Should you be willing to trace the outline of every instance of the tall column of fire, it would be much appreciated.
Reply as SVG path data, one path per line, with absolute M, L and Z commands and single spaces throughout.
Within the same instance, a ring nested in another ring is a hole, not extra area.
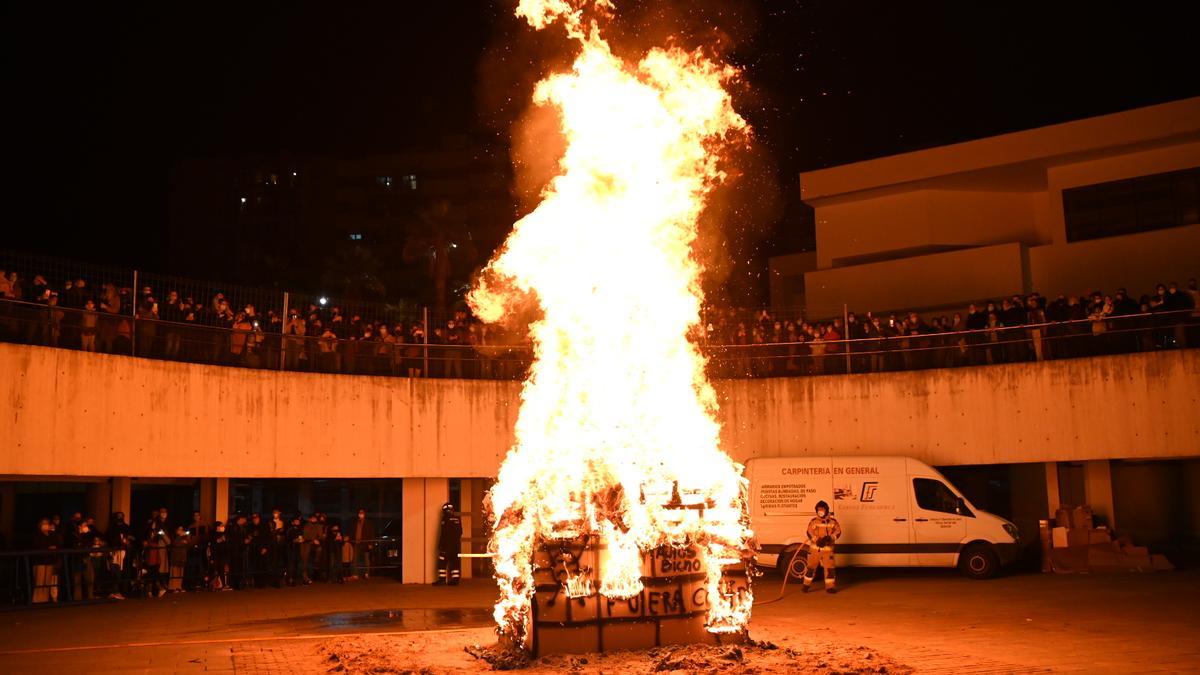
M 497 322 L 519 299 L 535 298 L 541 317 L 529 326 L 536 356 L 523 389 L 515 444 L 506 457 L 490 495 L 496 575 L 501 593 L 494 614 L 500 632 L 521 641 L 533 591 L 531 556 L 536 542 L 598 534 L 607 545 L 599 593 L 613 599 L 641 593 L 641 554 L 661 546 L 696 546 L 705 559 L 709 597 L 707 628 L 714 632 L 742 631 L 750 618 L 751 597 L 721 592 L 721 567 L 742 560 L 751 534 L 745 514 L 742 469 L 720 449 L 716 398 L 704 372 L 705 361 L 689 337 L 698 325 L 702 296 L 698 280 L 701 270 L 691 254 L 699 216 L 711 189 L 723 178 L 719 154 L 723 144 L 744 139 L 747 128 L 722 85 L 737 72 L 694 52 L 655 47 L 634 64 L 614 56 L 597 22 L 613 9 L 608 0 L 520 0 L 517 13 L 537 29 L 560 24 L 580 48 L 571 70 L 547 77 L 536 86 L 534 103 L 556 107 L 566 145 L 557 176 L 548 184 L 539 207 L 519 221 L 468 297 L 478 318 Z

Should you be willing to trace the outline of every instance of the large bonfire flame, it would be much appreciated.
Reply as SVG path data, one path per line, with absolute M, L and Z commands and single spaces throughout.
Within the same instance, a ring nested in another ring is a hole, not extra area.
M 705 560 L 709 601 L 707 628 L 714 632 L 742 631 L 750 618 L 749 595 L 721 593 L 722 567 L 743 559 L 751 533 L 745 514 L 742 469 L 720 450 L 716 397 L 704 374 L 705 361 L 689 338 L 698 324 L 701 304 L 700 269 L 691 254 L 699 216 L 712 187 L 723 178 L 716 150 L 748 129 L 721 85 L 736 73 L 696 53 L 655 47 L 634 65 L 615 56 L 588 12 L 611 12 L 609 0 L 520 0 L 517 13 L 538 29 L 560 22 L 581 49 L 571 70 L 545 78 L 536 88 L 535 103 L 557 107 L 566 144 L 559 175 L 550 182 L 538 207 L 519 222 L 468 298 L 480 319 L 496 322 L 518 298 L 533 295 L 543 311 L 530 328 L 537 356 L 523 390 L 514 448 L 507 454 L 490 495 L 493 532 L 491 543 L 501 595 L 494 612 L 500 633 L 522 642 L 534 587 L 531 558 L 537 543 L 597 534 L 607 543 L 599 592 L 608 598 L 625 598 L 641 593 L 642 553 L 663 546 L 696 546 Z

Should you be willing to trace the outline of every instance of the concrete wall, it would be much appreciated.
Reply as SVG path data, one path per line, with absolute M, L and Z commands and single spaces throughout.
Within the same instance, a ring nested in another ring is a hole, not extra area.
M 818 264 L 822 269 L 838 265 L 840 259 L 892 251 L 941 246 L 976 246 L 1010 242 L 1043 243 L 1035 215 L 1035 193 L 924 189 L 877 196 L 862 196 L 852 201 L 818 205 L 815 211 Z
M 6 405 L 0 425 L 0 474 L 32 474 L 211 477 L 367 477 L 412 476 L 485 477 L 494 475 L 499 459 L 511 444 L 519 385 L 512 382 L 391 378 L 284 373 L 178 363 L 0 343 L 0 398 Z
M 1126 286 L 1133 298 L 1152 293 L 1155 284 L 1176 281 L 1184 289 L 1188 278 L 1200 277 L 1200 225 L 1183 227 L 1063 244 L 1034 247 L 1027 251 L 1032 288 L 1052 297 L 1059 293 L 1086 293 L 1098 288 L 1109 293 Z
M 492 477 L 512 440 L 520 384 L 513 382 L 426 380 L 269 372 L 147 360 L 0 343 L 0 399 L 6 406 L 0 426 L 0 475 L 281 477 Z M 1200 457 L 1200 349 L 1006 366 L 844 376 L 719 381 L 725 447 L 737 458 L 815 454 L 910 454 L 934 465 L 988 464 L 1114 458 Z
M 722 414 L 730 449 L 739 459 L 755 456 L 890 454 L 914 456 L 934 465 L 987 464 L 1117 458 L 1200 456 L 1200 350 L 1179 351 L 1001 366 L 829 377 L 723 381 Z
M 1000 297 L 1022 292 L 1025 286 L 1021 245 L 1014 243 L 918 256 L 860 265 L 819 270 L 805 274 L 807 318 L 818 320 L 842 315 L 844 302 L 852 312 L 872 311 L 880 312 L 917 307 L 963 306 L 983 298 Z
M 813 200 L 889 186 L 969 173 L 996 167 L 1041 163 L 1070 155 L 1080 156 L 1108 149 L 1167 144 L 1183 141 L 1195 141 L 1200 125 L 1200 96 L 1173 102 L 961 143 L 943 146 L 804 173 L 800 177 L 802 199 L 811 203 Z
M 769 289 L 771 306 L 775 308 L 783 308 L 804 307 L 807 303 L 805 289 L 805 274 L 817 268 L 816 252 L 805 252 L 768 258 Z

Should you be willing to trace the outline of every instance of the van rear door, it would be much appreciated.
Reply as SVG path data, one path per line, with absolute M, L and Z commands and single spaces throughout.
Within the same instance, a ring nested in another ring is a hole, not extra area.
M 876 566 L 906 566 L 914 564 L 911 553 L 911 529 L 905 457 L 835 457 L 832 462 L 834 500 L 831 507 L 844 532 L 835 549 L 837 557 L 847 565 Z

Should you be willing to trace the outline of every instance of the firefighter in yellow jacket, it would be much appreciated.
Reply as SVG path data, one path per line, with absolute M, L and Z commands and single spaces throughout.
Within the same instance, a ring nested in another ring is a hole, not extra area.
M 803 585 L 803 592 L 809 592 L 818 564 L 824 567 L 826 591 L 830 593 L 837 593 L 835 585 L 836 571 L 834 556 L 834 544 L 842 533 L 839 522 L 830 513 L 828 504 L 823 500 L 816 503 L 816 515 L 810 522 L 807 529 L 809 551 Z

